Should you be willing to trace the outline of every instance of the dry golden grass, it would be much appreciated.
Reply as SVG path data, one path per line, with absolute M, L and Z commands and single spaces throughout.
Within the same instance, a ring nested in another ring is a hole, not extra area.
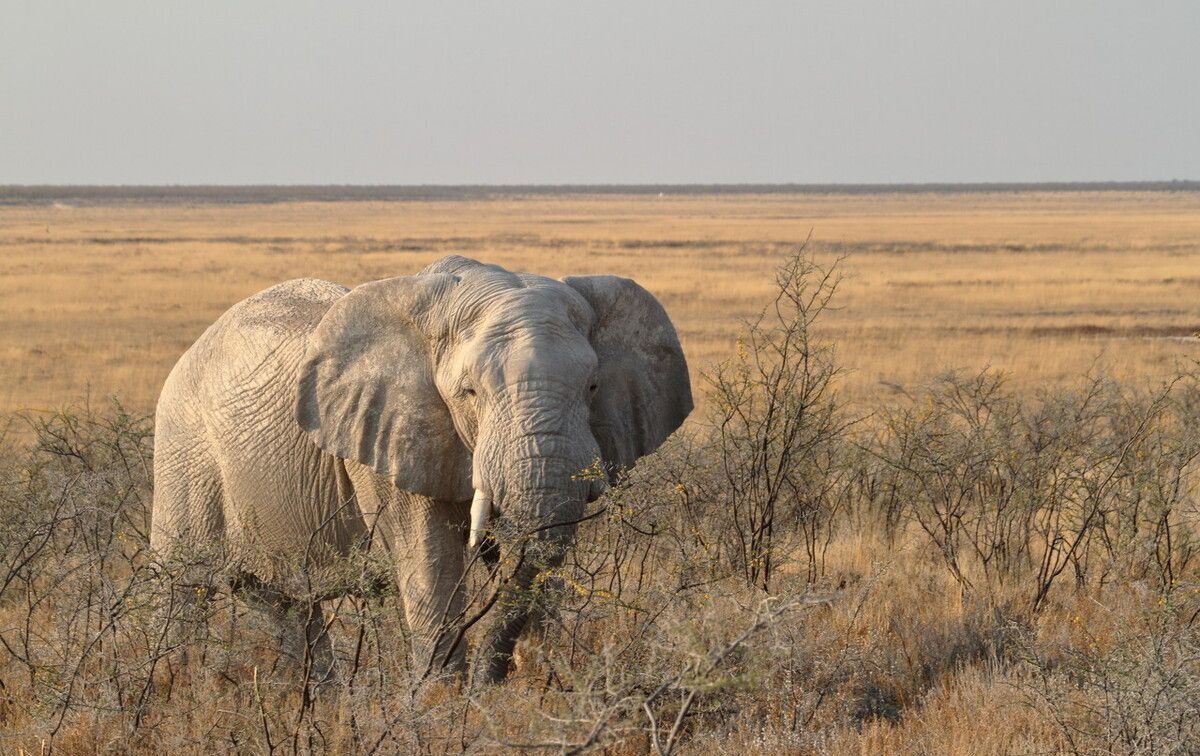
M 728 354 L 740 320 L 753 314 L 771 291 L 771 273 L 783 253 L 808 237 L 823 258 L 848 254 L 838 310 L 826 324 L 850 373 L 844 383 L 852 398 L 864 399 L 910 385 L 945 367 L 994 365 L 1028 385 L 1078 375 L 1097 359 L 1116 376 L 1135 379 L 1163 374 L 1198 351 L 1195 343 L 1179 340 L 1200 328 L 1200 195 L 1193 193 L 1023 193 L 681 197 L 572 197 L 451 202 L 353 202 L 320 204 L 0 207 L 0 411 L 57 406 L 81 395 L 118 394 L 132 409 L 151 410 L 162 381 L 179 354 L 229 305 L 269 284 L 311 275 L 349 284 L 412 272 L 444 254 L 457 253 L 550 276 L 603 271 L 635 277 L 659 296 L 677 324 L 694 371 Z
M 651 753 L 649 720 L 684 722 L 684 692 L 702 691 L 681 732 L 677 753 L 989 754 L 1195 752 L 1200 681 L 1197 502 L 1199 375 L 1180 377 L 1168 403 L 1127 385 L 1167 374 L 1196 355 L 1200 194 L 1025 194 L 675 198 L 569 198 L 520 201 L 0 209 L 3 408 L 59 405 L 83 393 L 120 393 L 135 409 L 148 410 L 176 355 L 231 302 L 280 279 L 313 274 L 349 283 L 412 271 L 451 251 L 549 275 L 605 270 L 635 276 L 662 298 L 678 324 L 695 370 L 730 353 L 738 322 L 769 300 L 776 263 L 811 230 L 821 258 L 848 253 L 839 309 L 826 324 L 850 372 L 844 385 L 869 417 L 815 449 L 800 494 L 779 505 L 775 599 L 814 590 L 816 601 L 776 618 L 706 675 L 672 678 L 720 649 L 764 607 L 762 587 L 744 584 L 737 550 L 746 522 L 736 504 L 766 443 L 719 447 L 702 426 L 643 461 L 603 505 L 613 516 L 590 518 L 564 571 L 563 626 L 525 645 L 510 685 L 474 692 L 441 687 L 415 705 L 395 602 L 339 601 L 332 630 L 350 685 L 310 706 L 284 668 L 273 670 L 267 630 L 225 594 L 205 609 L 186 655 L 158 625 L 163 600 L 195 585 L 170 583 L 171 570 L 148 570 L 144 534 L 149 492 L 149 422 L 118 414 L 45 416 L 35 450 L 0 452 L 0 547 L 7 590 L 0 605 L 0 752 L 20 747 L 64 752 L 371 751 L 361 743 L 385 743 L 382 752 L 506 752 L 508 743 L 598 743 L 617 754 Z M 911 403 L 897 393 L 947 366 L 977 367 L 986 363 L 1012 371 L 1011 395 L 961 378 L 951 410 L 928 390 Z M 1098 358 L 1120 381 L 1017 406 L 1027 390 L 1082 374 Z M 674 694 L 638 703 L 666 680 Z M 820 420 L 813 403 L 803 413 L 810 432 Z M 1060 563 L 1052 590 L 1040 568 Z M 806 553 L 808 527 L 823 547 Z

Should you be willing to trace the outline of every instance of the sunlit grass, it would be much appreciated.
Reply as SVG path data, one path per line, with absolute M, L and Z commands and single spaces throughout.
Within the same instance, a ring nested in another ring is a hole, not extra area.
M 54 406 L 84 393 L 119 394 L 134 409 L 151 410 L 162 381 L 179 354 L 230 304 L 279 280 L 312 275 L 348 284 L 412 272 L 451 252 L 550 276 L 604 271 L 633 277 L 660 296 L 678 327 L 694 372 L 727 354 L 740 319 L 752 316 L 771 289 L 771 273 L 784 252 L 812 236 L 812 248 L 828 258 L 847 254 L 838 310 L 825 323 L 849 371 L 844 388 L 854 400 L 870 398 L 910 386 L 947 366 L 1002 368 L 1030 386 L 1076 377 L 1096 361 L 1120 378 L 1161 376 L 1198 352 L 1196 344 L 1172 339 L 1200 330 L 1200 195 L 1185 193 L 1025 193 L 985 195 L 646 197 L 571 197 L 497 201 L 97 207 L 1 207 L 0 220 L 0 410 Z

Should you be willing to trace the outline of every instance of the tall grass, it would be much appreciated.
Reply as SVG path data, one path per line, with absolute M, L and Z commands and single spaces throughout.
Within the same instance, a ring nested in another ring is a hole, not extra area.
M 505 594 L 503 601 L 534 601 L 540 610 L 508 684 L 492 688 L 409 668 L 407 635 L 393 589 L 376 580 L 382 565 L 373 554 L 355 560 L 343 571 L 361 590 L 326 604 L 340 671 L 336 681 L 315 689 L 276 651 L 272 630 L 225 591 L 220 554 L 193 554 L 174 564 L 152 564 L 145 541 L 150 481 L 150 422 L 114 406 L 24 417 L 37 441 L 0 456 L 0 748 L 25 752 L 484 753 L 511 751 L 643 753 L 939 752 L 1188 753 L 1198 749 L 1197 459 L 1200 454 L 1200 383 L 1187 372 L 1152 390 L 1089 374 L 1068 388 L 1018 394 L 998 372 L 950 373 L 883 406 L 852 411 L 839 400 L 837 356 L 819 329 L 839 277 L 802 252 L 786 261 L 776 280 L 776 296 L 743 334 L 738 352 L 709 371 L 703 421 L 642 462 L 590 510 L 569 559 L 524 595 Z M 472 566 L 470 592 L 479 611 L 505 570 Z M 510 561 L 520 543 L 501 548 Z

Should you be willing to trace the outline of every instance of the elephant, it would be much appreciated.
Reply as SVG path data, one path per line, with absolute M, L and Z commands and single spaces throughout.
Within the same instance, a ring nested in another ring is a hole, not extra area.
M 506 678 L 515 644 L 531 618 L 530 602 L 497 601 L 468 664 L 464 636 L 464 573 L 505 523 L 526 523 L 529 554 L 506 574 L 508 591 L 529 590 L 543 571 L 560 565 L 586 509 L 616 476 L 655 449 L 685 421 L 693 406 L 687 364 L 674 326 L 657 298 L 632 280 L 608 275 L 570 276 L 556 280 L 450 255 L 416 273 L 348 287 L 312 278 L 283 282 L 239 302 L 217 319 L 180 358 L 164 384 L 156 409 L 151 549 L 161 560 L 182 549 L 221 549 L 236 594 L 274 616 L 285 652 L 311 659 L 313 677 L 330 677 L 335 666 L 320 602 L 350 590 L 338 583 L 336 565 L 363 549 L 383 549 L 403 607 L 414 666 L 493 683 Z

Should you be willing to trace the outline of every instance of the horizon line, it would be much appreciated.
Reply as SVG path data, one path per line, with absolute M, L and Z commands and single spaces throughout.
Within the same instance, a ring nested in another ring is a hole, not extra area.
M 240 182 L 222 183 L 200 182 L 174 182 L 46 183 L 9 182 L 0 184 L 0 189 L 29 188 L 139 188 L 280 187 L 298 188 L 307 187 L 410 187 L 414 188 L 435 187 L 453 188 L 472 187 L 648 187 L 652 186 L 673 187 L 695 187 L 699 186 L 732 187 L 760 186 L 765 187 L 883 186 L 892 187 L 915 186 L 989 186 L 1044 185 L 1102 185 L 1196 184 L 1200 184 L 1200 179 L 1182 178 L 1165 179 L 1037 180 L 975 181 L 733 181 L 581 182 L 523 182 L 519 183 L 451 182 L 380 183 L 360 182 Z
M 862 183 L 796 183 L 744 182 L 710 183 L 402 184 L 0 184 L 0 205 L 40 204 L 49 202 L 112 203 L 196 202 L 246 204 L 297 201 L 435 201 L 564 195 L 664 195 L 840 194 L 1082 192 L 1093 191 L 1200 192 L 1200 180 L 1172 179 L 1151 181 L 930 182 Z

